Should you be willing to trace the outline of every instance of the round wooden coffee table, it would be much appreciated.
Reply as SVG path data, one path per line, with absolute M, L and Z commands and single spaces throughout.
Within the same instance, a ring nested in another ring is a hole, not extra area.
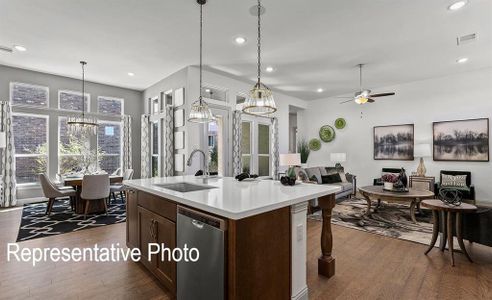
M 415 208 L 419 205 L 421 200 L 430 198 L 434 198 L 434 193 L 431 191 L 414 189 L 410 188 L 408 192 L 393 192 L 384 190 L 382 186 L 367 186 L 359 188 L 359 191 L 364 197 L 367 200 L 368 208 L 365 215 L 370 215 L 371 213 L 372 200 L 371 197 L 377 200 L 378 202 L 376 209 L 380 207 L 381 201 L 397 202 L 401 202 L 410 203 L 410 216 L 412 221 L 416 224 L 415 212 Z
M 441 251 L 444 251 L 447 239 L 451 260 L 452 266 L 454 266 L 453 231 L 453 220 L 455 217 L 456 231 L 456 235 L 458 242 L 460 248 L 471 263 L 472 261 L 466 250 L 463 242 L 462 229 L 462 213 L 468 213 L 476 211 L 477 207 L 467 203 L 462 203 L 458 206 L 450 205 L 446 204 L 440 200 L 425 200 L 421 202 L 423 206 L 432 209 L 433 215 L 433 233 L 430 245 L 424 254 L 426 255 L 433 249 L 440 231 L 442 232 L 440 246 Z

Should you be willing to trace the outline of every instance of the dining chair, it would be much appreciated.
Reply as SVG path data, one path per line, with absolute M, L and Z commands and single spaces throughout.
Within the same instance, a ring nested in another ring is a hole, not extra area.
M 84 175 L 82 182 L 82 189 L 80 197 L 83 200 L 85 200 L 84 219 L 86 219 L 88 212 L 91 201 L 102 201 L 104 205 L 105 209 L 106 216 L 108 215 L 107 210 L 106 200 L 109 196 L 110 190 L 110 180 L 108 174 L 99 174 L 97 175 Z
M 123 183 L 119 183 L 110 186 L 110 191 L 109 204 L 111 201 L 111 194 L 113 197 L 114 201 L 116 201 L 116 198 L 115 193 L 119 193 L 121 198 L 122 203 L 124 203 L 124 197 L 123 195 L 124 187 Z M 124 172 L 123 176 L 123 180 L 131 180 L 133 176 L 134 172 L 134 170 L 132 169 L 126 169 Z
M 110 175 L 119 176 L 121 172 L 121 168 L 118 168 Z
M 67 190 L 69 189 L 58 189 L 56 185 L 52 182 L 46 174 L 42 173 L 43 174 L 39 174 L 39 178 L 40 182 L 43 192 L 44 196 L 49 199 L 47 205 L 46 214 L 50 215 L 53 207 L 54 201 L 58 198 L 62 198 L 69 197 L 70 199 L 72 211 L 75 205 L 74 200 L 76 196 L 76 191 L 73 189 Z

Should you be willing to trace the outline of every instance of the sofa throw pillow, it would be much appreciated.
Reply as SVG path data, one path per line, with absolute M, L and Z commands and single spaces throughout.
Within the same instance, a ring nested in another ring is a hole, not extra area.
M 311 181 L 312 179 L 312 178 L 314 175 L 316 179 L 314 180 L 318 183 L 320 183 L 322 182 L 321 177 L 320 168 L 318 167 L 309 167 L 311 168 L 306 168 L 305 170 L 307 174 Z
M 338 173 L 341 178 L 341 179 L 343 183 L 347 183 L 348 182 L 346 176 L 347 175 L 343 172 L 340 172 Z
M 452 175 L 442 174 L 441 180 L 442 178 L 441 186 L 444 187 L 466 187 L 466 181 L 467 175 L 458 175 L 454 176 Z
M 322 183 L 324 184 L 328 184 L 339 183 L 343 181 L 338 173 L 330 175 L 322 176 Z
M 297 177 L 303 182 L 309 181 L 308 180 L 308 176 L 305 170 L 300 168 L 297 171 L 296 169 Z

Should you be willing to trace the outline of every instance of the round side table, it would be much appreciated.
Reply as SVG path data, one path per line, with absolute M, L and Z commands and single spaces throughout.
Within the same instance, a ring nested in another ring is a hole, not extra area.
M 462 213 L 470 213 L 476 211 L 477 207 L 467 203 L 462 203 L 458 206 L 448 205 L 440 200 L 424 200 L 420 203 L 425 207 L 432 209 L 434 223 L 433 224 L 433 233 L 431 242 L 429 247 L 424 254 L 426 255 L 433 249 L 440 231 L 442 232 L 440 246 L 440 250 L 444 251 L 447 239 L 450 254 L 452 266 L 454 266 L 453 231 L 453 219 L 455 219 L 456 229 L 456 235 L 458 242 L 460 248 L 471 263 L 472 261 L 465 248 L 462 235 Z

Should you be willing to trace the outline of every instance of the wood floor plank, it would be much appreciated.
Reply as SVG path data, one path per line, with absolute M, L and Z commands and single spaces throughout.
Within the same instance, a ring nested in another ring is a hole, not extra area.
M 309 299 L 445 299 L 449 298 L 476 299 L 492 299 L 492 248 L 479 245 L 465 243 L 475 263 L 469 263 L 461 253 L 455 253 L 456 267 L 451 267 L 449 254 L 435 249 L 425 256 L 426 245 L 418 244 L 333 225 L 334 246 L 333 253 L 336 260 L 336 275 L 329 279 L 317 275 L 317 259 L 320 254 L 321 222 L 308 219 L 307 246 L 308 260 L 307 264 L 308 276 Z M 0 253 L 0 299 L 170 299 L 170 295 L 141 265 L 130 262 L 104 263 L 87 262 L 79 263 L 45 262 L 33 268 L 30 264 L 7 262 L 6 243 L 15 241 L 20 222 L 21 210 L 0 211 L 0 242 L 2 246 Z M 117 224 L 55 236 L 22 242 L 22 247 L 92 247 L 96 243 L 101 246 L 107 246 L 113 243 L 125 244 L 125 224 Z

